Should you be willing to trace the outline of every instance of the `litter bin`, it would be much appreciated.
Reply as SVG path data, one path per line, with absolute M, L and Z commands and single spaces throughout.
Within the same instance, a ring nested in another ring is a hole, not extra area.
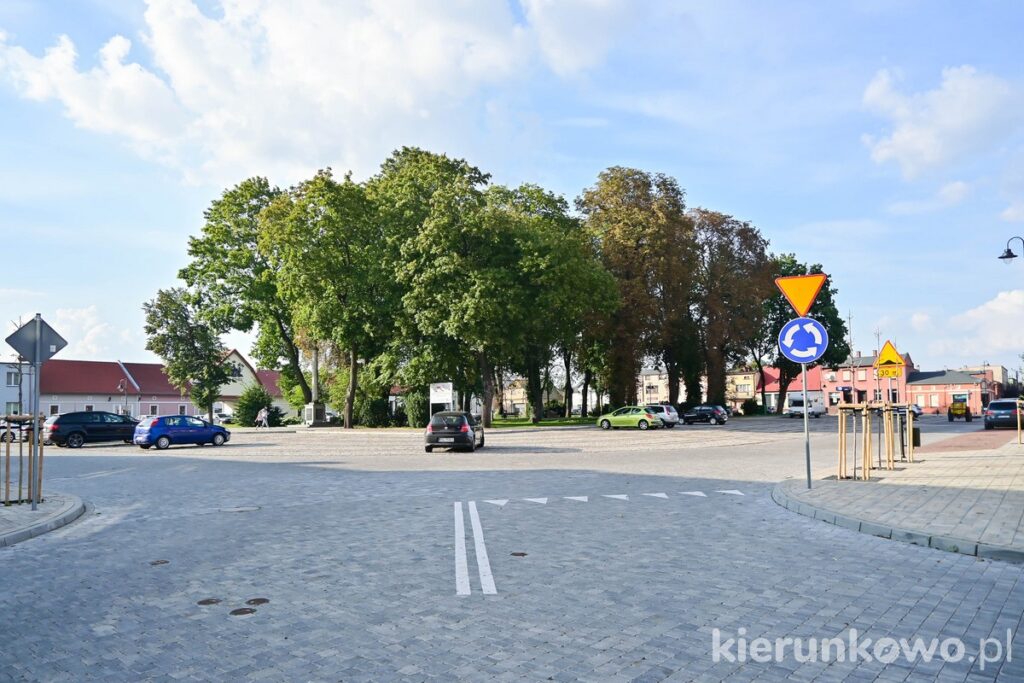
M 913 427 L 913 432 L 912 436 L 913 446 L 916 448 L 921 446 L 921 431 L 919 427 Z

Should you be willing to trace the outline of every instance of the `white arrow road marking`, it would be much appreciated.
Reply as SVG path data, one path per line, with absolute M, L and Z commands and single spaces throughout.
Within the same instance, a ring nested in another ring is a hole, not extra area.
M 523 500 L 531 502 L 533 502 L 541 504 L 546 504 L 548 500 L 548 498 L 544 497 L 546 498 L 524 498 Z
M 480 580 L 483 593 L 492 595 L 497 593 L 493 578 L 485 545 L 482 529 L 475 502 L 470 500 L 468 505 L 473 533 L 476 556 Z
M 733 489 L 731 490 L 717 490 L 716 492 L 724 494 L 733 495 L 744 496 L 745 494 L 738 490 Z
M 603 498 L 604 497 L 622 500 L 627 502 L 629 499 L 628 495 L 624 494 L 604 494 Z
M 666 493 L 644 493 L 642 495 L 667 499 L 668 497 Z
M 567 499 L 582 502 L 588 502 L 588 496 L 566 496 L 563 498 Z
M 495 500 L 485 500 L 484 502 L 501 507 L 507 504 L 510 501 L 507 499 L 497 499 Z
M 470 595 L 470 589 L 465 539 L 465 527 L 462 506 L 462 502 L 454 502 L 455 555 L 455 576 L 457 595 Z
M 679 492 L 683 495 L 687 495 L 701 497 L 707 497 L 706 494 L 700 491 L 690 491 L 686 492 Z

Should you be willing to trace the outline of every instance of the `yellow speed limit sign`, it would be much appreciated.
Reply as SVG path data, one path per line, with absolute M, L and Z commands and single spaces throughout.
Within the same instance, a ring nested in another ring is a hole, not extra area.
M 877 373 L 879 378 L 896 378 L 902 376 L 903 366 L 881 366 L 877 368 Z

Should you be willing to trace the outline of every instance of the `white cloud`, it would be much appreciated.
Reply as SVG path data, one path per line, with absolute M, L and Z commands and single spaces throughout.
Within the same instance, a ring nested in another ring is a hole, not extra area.
M 1003 221 L 1012 222 L 1024 222 L 1024 202 L 1013 202 L 1005 209 L 1000 213 L 1000 217 Z
M 928 350 L 935 355 L 967 360 L 1003 354 L 1019 355 L 1024 349 L 1024 289 L 1001 291 L 992 299 L 970 310 L 950 317 L 940 331 L 934 333 Z
M 921 93 L 905 94 L 897 90 L 898 74 L 886 69 L 880 70 L 864 90 L 863 103 L 870 110 L 888 119 L 892 126 L 891 133 L 879 137 L 864 134 L 863 141 L 870 148 L 872 159 L 879 164 L 892 161 L 899 165 L 905 178 L 912 179 L 925 172 L 991 149 L 999 144 L 1024 123 L 1021 106 L 1024 99 L 1019 88 L 1007 81 L 996 76 L 979 72 L 970 65 L 943 69 L 941 83 L 938 88 Z
M 393 148 L 406 144 L 431 147 L 466 138 L 465 131 L 492 117 L 488 107 L 470 98 L 491 84 L 526 81 L 545 60 L 556 73 L 570 75 L 597 64 L 617 35 L 629 5 L 621 0 L 576 0 L 570 4 L 528 0 L 525 9 L 527 24 L 516 18 L 505 0 L 358 2 L 267 0 L 224 0 L 218 13 L 204 14 L 193 0 L 147 0 L 141 41 L 136 45 L 116 35 L 101 48 L 96 66 L 80 67 L 75 45 L 64 35 L 40 57 L 0 37 L 0 79 L 9 81 L 25 99 L 59 102 L 77 127 L 123 139 L 139 153 L 178 169 L 191 181 L 224 184 L 258 172 L 291 183 L 325 164 L 369 174 Z M 137 49 L 147 49 L 153 67 L 143 67 L 129 56 Z M 515 145 L 513 133 L 504 144 Z
M 923 332 L 929 329 L 932 323 L 931 317 L 929 314 L 921 312 L 913 313 L 910 319 L 910 324 L 913 329 L 918 332 Z
M 889 211 L 894 214 L 901 215 L 912 215 L 932 212 L 958 205 L 970 196 L 972 188 L 969 184 L 963 181 L 953 181 L 942 186 L 933 197 L 919 200 L 907 200 L 895 202 L 889 206 Z
M 68 346 L 59 354 L 61 358 L 91 360 L 110 360 L 110 342 L 116 335 L 111 325 L 101 320 L 96 305 L 92 305 L 82 308 L 62 308 L 56 310 L 54 319 L 48 322 L 68 342 Z

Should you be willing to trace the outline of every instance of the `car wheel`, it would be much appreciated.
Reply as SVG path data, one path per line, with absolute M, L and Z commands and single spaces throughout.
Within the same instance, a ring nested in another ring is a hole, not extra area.
M 467 448 L 466 450 L 471 453 L 476 451 L 476 444 L 474 440 Z
M 972 416 L 969 412 L 966 416 L 966 421 L 968 422 L 972 422 L 973 417 Z
M 602 420 L 600 423 L 600 427 L 605 430 L 609 430 L 611 426 L 610 421 L 606 420 Z
M 212 442 L 213 446 L 218 446 L 216 447 L 222 446 L 225 442 L 225 437 L 221 434 L 218 433 L 213 436 Z
M 640 420 L 637 425 L 640 430 L 647 430 L 649 427 L 649 423 L 645 420 Z
M 479 448 L 483 448 L 485 444 L 485 438 L 486 437 L 482 436 L 480 441 Z
M 676 423 L 666 423 L 663 425 L 667 428 L 674 428 L 676 425 Z
M 66 443 L 67 447 L 75 449 L 80 448 L 84 445 L 85 439 L 81 433 L 76 432 L 68 435 L 66 439 Z
M 991 424 L 985 424 L 985 428 L 986 430 L 990 430 L 993 429 L 993 425 Z
M 433 449 L 432 448 L 431 446 L 425 446 L 425 452 L 427 453 L 431 453 Z
M 166 436 L 161 436 L 156 440 L 155 444 L 157 449 L 162 450 L 167 449 L 171 444 L 170 439 Z
M 684 420 L 684 425 L 690 425 L 693 423 L 689 420 Z
M 954 418 L 952 414 L 949 414 L 948 416 L 948 420 L 949 422 L 953 422 L 954 420 Z
M 712 425 L 716 425 L 719 423 L 718 422 L 717 418 L 713 417 L 712 416 L 709 420 L 709 423 Z
M 132 442 L 133 441 L 129 439 L 125 439 L 122 441 L 126 444 L 131 444 Z

